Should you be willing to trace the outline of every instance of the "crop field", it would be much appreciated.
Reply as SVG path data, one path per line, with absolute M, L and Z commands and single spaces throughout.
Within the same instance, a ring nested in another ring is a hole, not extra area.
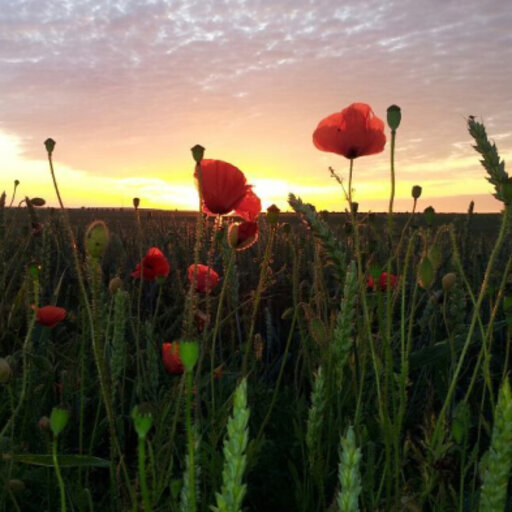
M 487 177 L 503 207 L 501 214 L 461 214 L 438 214 L 431 208 L 415 211 L 421 188 L 413 187 L 410 213 L 383 213 L 360 212 L 352 198 L 352 165 L 357 182 L 357 154 L 349 153 L 349 184 L 332 170 L 332 187 L 339 187 L 341 213 L 321 212 L 292 194 L 288 198 L 292 213 L 281 213 L 275 206 L 261 213 L 261 204 L 243 180 L 244 199 L 233 198 L 239 177 L 227 163 L 203 159 L 203 148 L 194 147 L 191 162 L 204 212 L 148 211 L 136 197 L 131 209 L 65 209 L 65 192 L 58 189 L 58 147 L 52 139 L 46 141 L 49 169 L 62 208 L 45 208 L 43 198 L 1 196 L 0 208 L 0 512 L 40 511 L 325 512 L 427 511 L 490 512 L 512 510 L 507 490 L 512 458 L 512 395 L 509 382 L 512 319 L 511 184 L 495 146 L 488 141 L 483 125 L 469 117 L 468 128 L 483 166 L 482 183 Z

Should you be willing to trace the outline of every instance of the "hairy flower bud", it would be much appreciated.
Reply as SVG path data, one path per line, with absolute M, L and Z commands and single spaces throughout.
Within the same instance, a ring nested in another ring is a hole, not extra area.
M 98 258 L 104 255 L 108 245 L 110 237 L 108 228 L 104 221 L 96 220 L 89 225 L 86 231 L 85 238 L 85 245 L 87 253 L 94 258 Z
M 411 194 L 414 199 L 419 199 L 422 193 L 422 187 L 418 185 L 415 185 L 412 187 Z

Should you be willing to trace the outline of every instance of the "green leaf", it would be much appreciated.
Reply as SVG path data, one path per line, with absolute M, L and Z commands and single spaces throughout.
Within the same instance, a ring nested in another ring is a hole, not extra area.
M 108 468 L 111 463 L 107 460 L 92 456 L 80 455 L 59 455 L 58 458 L 59 465 L 62 467 L 99 467 Z M 49 467 L 53 467 L 52 455 L 42 454 L 3 454 L 2 456 L 2 460 L 10 460 L 21 463 L 26 464 Z

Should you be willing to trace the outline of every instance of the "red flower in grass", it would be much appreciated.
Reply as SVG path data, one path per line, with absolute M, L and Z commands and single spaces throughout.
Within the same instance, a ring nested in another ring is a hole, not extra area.
M 241 217 L 245 220 L 251 222 L 256 220 L 261 212 L 261 201 L 259 197 L 250 189 L 249 189 L 246 194 L 241 203 L 235 209 L 235 214 Z
M 173 374 L 181 374 L 184 372 L 184 368 L 179 356 L 179 346 L 178 342 L 173 342 L 171 343 L 167 342 L 162 344 L 162 357 L 163 363 L 167 372 Z
M 229 213 L 240 205 L 247 193 L 252 188 L 247 183 L 245 176 L 238 168 L 226 162 L 210 159 L 203 159 L 200 164 L 201 168 L 201 175 L 203 202 L 203 208 L 206 213 L 217 215 L 218 214 L 223 215 Z M 198 179 L 197 169 L 194 175 Z
M 348 107 L 323 119 L 319 124 L 313 134 L 313 141 L 315 146 L 322 151 L 331 152 L 344 156 L 350 160 L 361 156 L 375 154 L 383 151 L 386 140 L 384 132 L 384 122 L 375 115 L 369 105 L 362 103 L 353 103 Z
M 196 290 L 200 292 L 204 292 L 208 293 L 218 284 L 219 280 L 219 276 L 217 272 L 211 268 L 205 265 L 198 264 L 195 278 L 195 284 Z M 191 284 L 194 278 L 195 265 L 193 264 L 188 267 L 188 279 Z
M 39 324 L 52 328 L 62 321 L 66 316 L 67 311 L 63 308 L 49 305 L 37 309 L 36 317 Z
M 388 276 L 387 272 L 382 272 L 379 277 L 378 282 L 378 286 L 381 291 L 386 291 L 388 283 Z M 398 278 L 395 274 L 390 274 L 389 282 L 391 290 L 395 289 L 398 283 Z M 372 276 L 367 277 L 367 288 L 371 289 L 375 289 L 375 282 Z
M 228 231 L 228 242 L 229 246 L 238 251 L 244 250 L 250 247 L 258 240 L 259 232 L 259 228 L 257 222 L 249 222 L 245 221 L 243 222 L 231 224 Z
M 132 277 L 138 278 L 142 278 L 146 281 L 154 281 L 158 278 L 165 278 L 168 276 L 170 268 L 169 263 L 161 251 L 157 248 L 154 247 L 149 249 L 141 262 L 137 264 L 135 271 L 132 272 Z

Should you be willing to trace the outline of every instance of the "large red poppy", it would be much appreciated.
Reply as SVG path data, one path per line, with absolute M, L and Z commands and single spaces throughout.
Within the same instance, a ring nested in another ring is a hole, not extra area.
M 313 134 L 313 141 L 316 147 L 322 151 L 331 152 L 344 156 L 350 160 L 361 156 L 374 154 L 383 151 L 386 140 L 384 132 L 384 122 L 375 115 L 370 106 L 364 103 L 353 103 L 348 107 L 323 119 L 319 124 Z
M 63 308 L 49 305 L 37 309 L 36 317 L 38 322 L 42 325 L 52 328 L 62 321 L 66 316 L 67 311 Z
M 170 266 L 167 260 L 161 251 L 158 248 L 154 247 L 149 249 L 141 262 L 137 264 L 136 268 L 131 275 L 136 278 L 140 278 L 142 273 L 142 278 L 147 281 L 154 281 L 158 278 L 164 278 L 168 276 L 170 268 Z
M 195 278 L 195 282 L 196 290 L 200 292 L 204 292 L 208 293 L 218 284 L 219 280 L 219 276 L 217 272 L 211 268 L 207 266 L 202 264 L 198 264 Z M 188 267 L 188 279 L 191 283 L 194 278 L 194 271 L 195 265 L 193 264 Z
M 388 283 L 388 276 L 387 272 L 382 272 L 379 277 L 378 282 L 378 286 L 381 291 L 386 291 Z M 398 278 L 395 274 L 390 274 L 389 280 L 390 288 L 391 290 L 395 289 L 398 283 Z M 372 276 L 368 276 L 366 284 L 368 289 L 375 289 L 375 281 Z
M 185 371 L 179 355 L 179 347 L 178 342 L 173 342 L 171 343 L 167 342 L 162 344 L 162 358 L 164 366 L 167 372 L 173 374 L 181 374 Z
M 259 197 L 250 189 L 249 189 L 244 197 L 242 201 L 235 209 L 235 214 L 241 217 L 247 221 L 255 221 L 258 217 L 261 212 L 261 201 Z
M 203 159 L 200 164 L 201 166 L 201 175 L 203 202 L 204 209 L 207 213 L 224 215 L 232 211 L 240 205 L 247 193 L 251 187 L 247 183 L 245 176 L 238 168 L 226 162 L 210 159 Z M 197 178 L 197 169 L 194 176 Z

